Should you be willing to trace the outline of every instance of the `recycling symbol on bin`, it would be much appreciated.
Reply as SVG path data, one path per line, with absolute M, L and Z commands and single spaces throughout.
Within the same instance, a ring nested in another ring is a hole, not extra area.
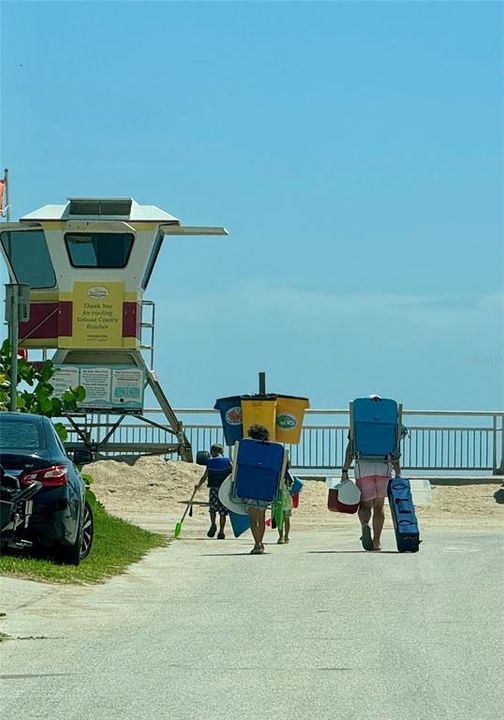
M 276 420 L 276 424 L 280 429 L 287 430 L 293 429 L 297 426 L 298 422 L 296 417 L 290 413 L 283 413 L 278 415 Z
M 242 413 L 241 406 L 236 406 L 227 410 L 225 414 L 225 418 L 226 422 L 230 425 L 240 425 L 242 422 Z

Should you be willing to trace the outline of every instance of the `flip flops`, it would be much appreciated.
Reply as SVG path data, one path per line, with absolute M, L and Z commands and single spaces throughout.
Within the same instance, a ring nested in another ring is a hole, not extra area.
M 360 539 L 363 549 L 367 551 L 371 551 L 374 549 L 373 542 L 371 534 L 371 531 L 369 526 L 366 525 L 362 527 L 362 535 Z

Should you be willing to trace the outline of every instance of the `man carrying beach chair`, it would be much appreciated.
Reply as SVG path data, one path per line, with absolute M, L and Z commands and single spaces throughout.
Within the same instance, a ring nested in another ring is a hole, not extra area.
M 361 493 L 358 515 L 361 525 L 361 544 L 366 551 L 381 551 L 381 536 L 384 524 L 384 502 L 387 495 L 387 489 L 393 471 L 396 477 L 400 476 L 400 441 L 407 432 L 401 423 L 402 406 L 393 400 L 383 399 L 377 395 L 371 395 L 367 398 L 359 398 L 350 404 L 350 426 L 349 439 L 342 471 L 342 479 L 348 479 L 348 472 L 353 460 L 356 483 Z

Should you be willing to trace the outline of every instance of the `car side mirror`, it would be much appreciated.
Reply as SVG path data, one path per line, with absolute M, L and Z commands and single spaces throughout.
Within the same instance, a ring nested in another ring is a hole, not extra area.
M 93 462 L 93 455 L 89 449 L 85 448 L 79 448 L 74 451 L 73 456 L 73 460 L 76 465 L 84 465 Z

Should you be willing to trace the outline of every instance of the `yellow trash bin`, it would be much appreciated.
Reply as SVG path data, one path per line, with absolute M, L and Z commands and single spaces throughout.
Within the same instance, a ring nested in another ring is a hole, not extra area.
M 243 437 L 247 437 L 250 426 L 256 424 L 262 425 L 268 429 L 270 441 L 276 441 L 276 413 L 277 395 L 265 395 L 263 396 L 242 396 L 241 398 Z
M 276 414 L 276 438 L 277 442 L 293 444 L 297 444 L 300 442 L 305 410 L 310 407 L 309 400 L 305 398 L 281 395 L 278 395 L 277 399 Z

